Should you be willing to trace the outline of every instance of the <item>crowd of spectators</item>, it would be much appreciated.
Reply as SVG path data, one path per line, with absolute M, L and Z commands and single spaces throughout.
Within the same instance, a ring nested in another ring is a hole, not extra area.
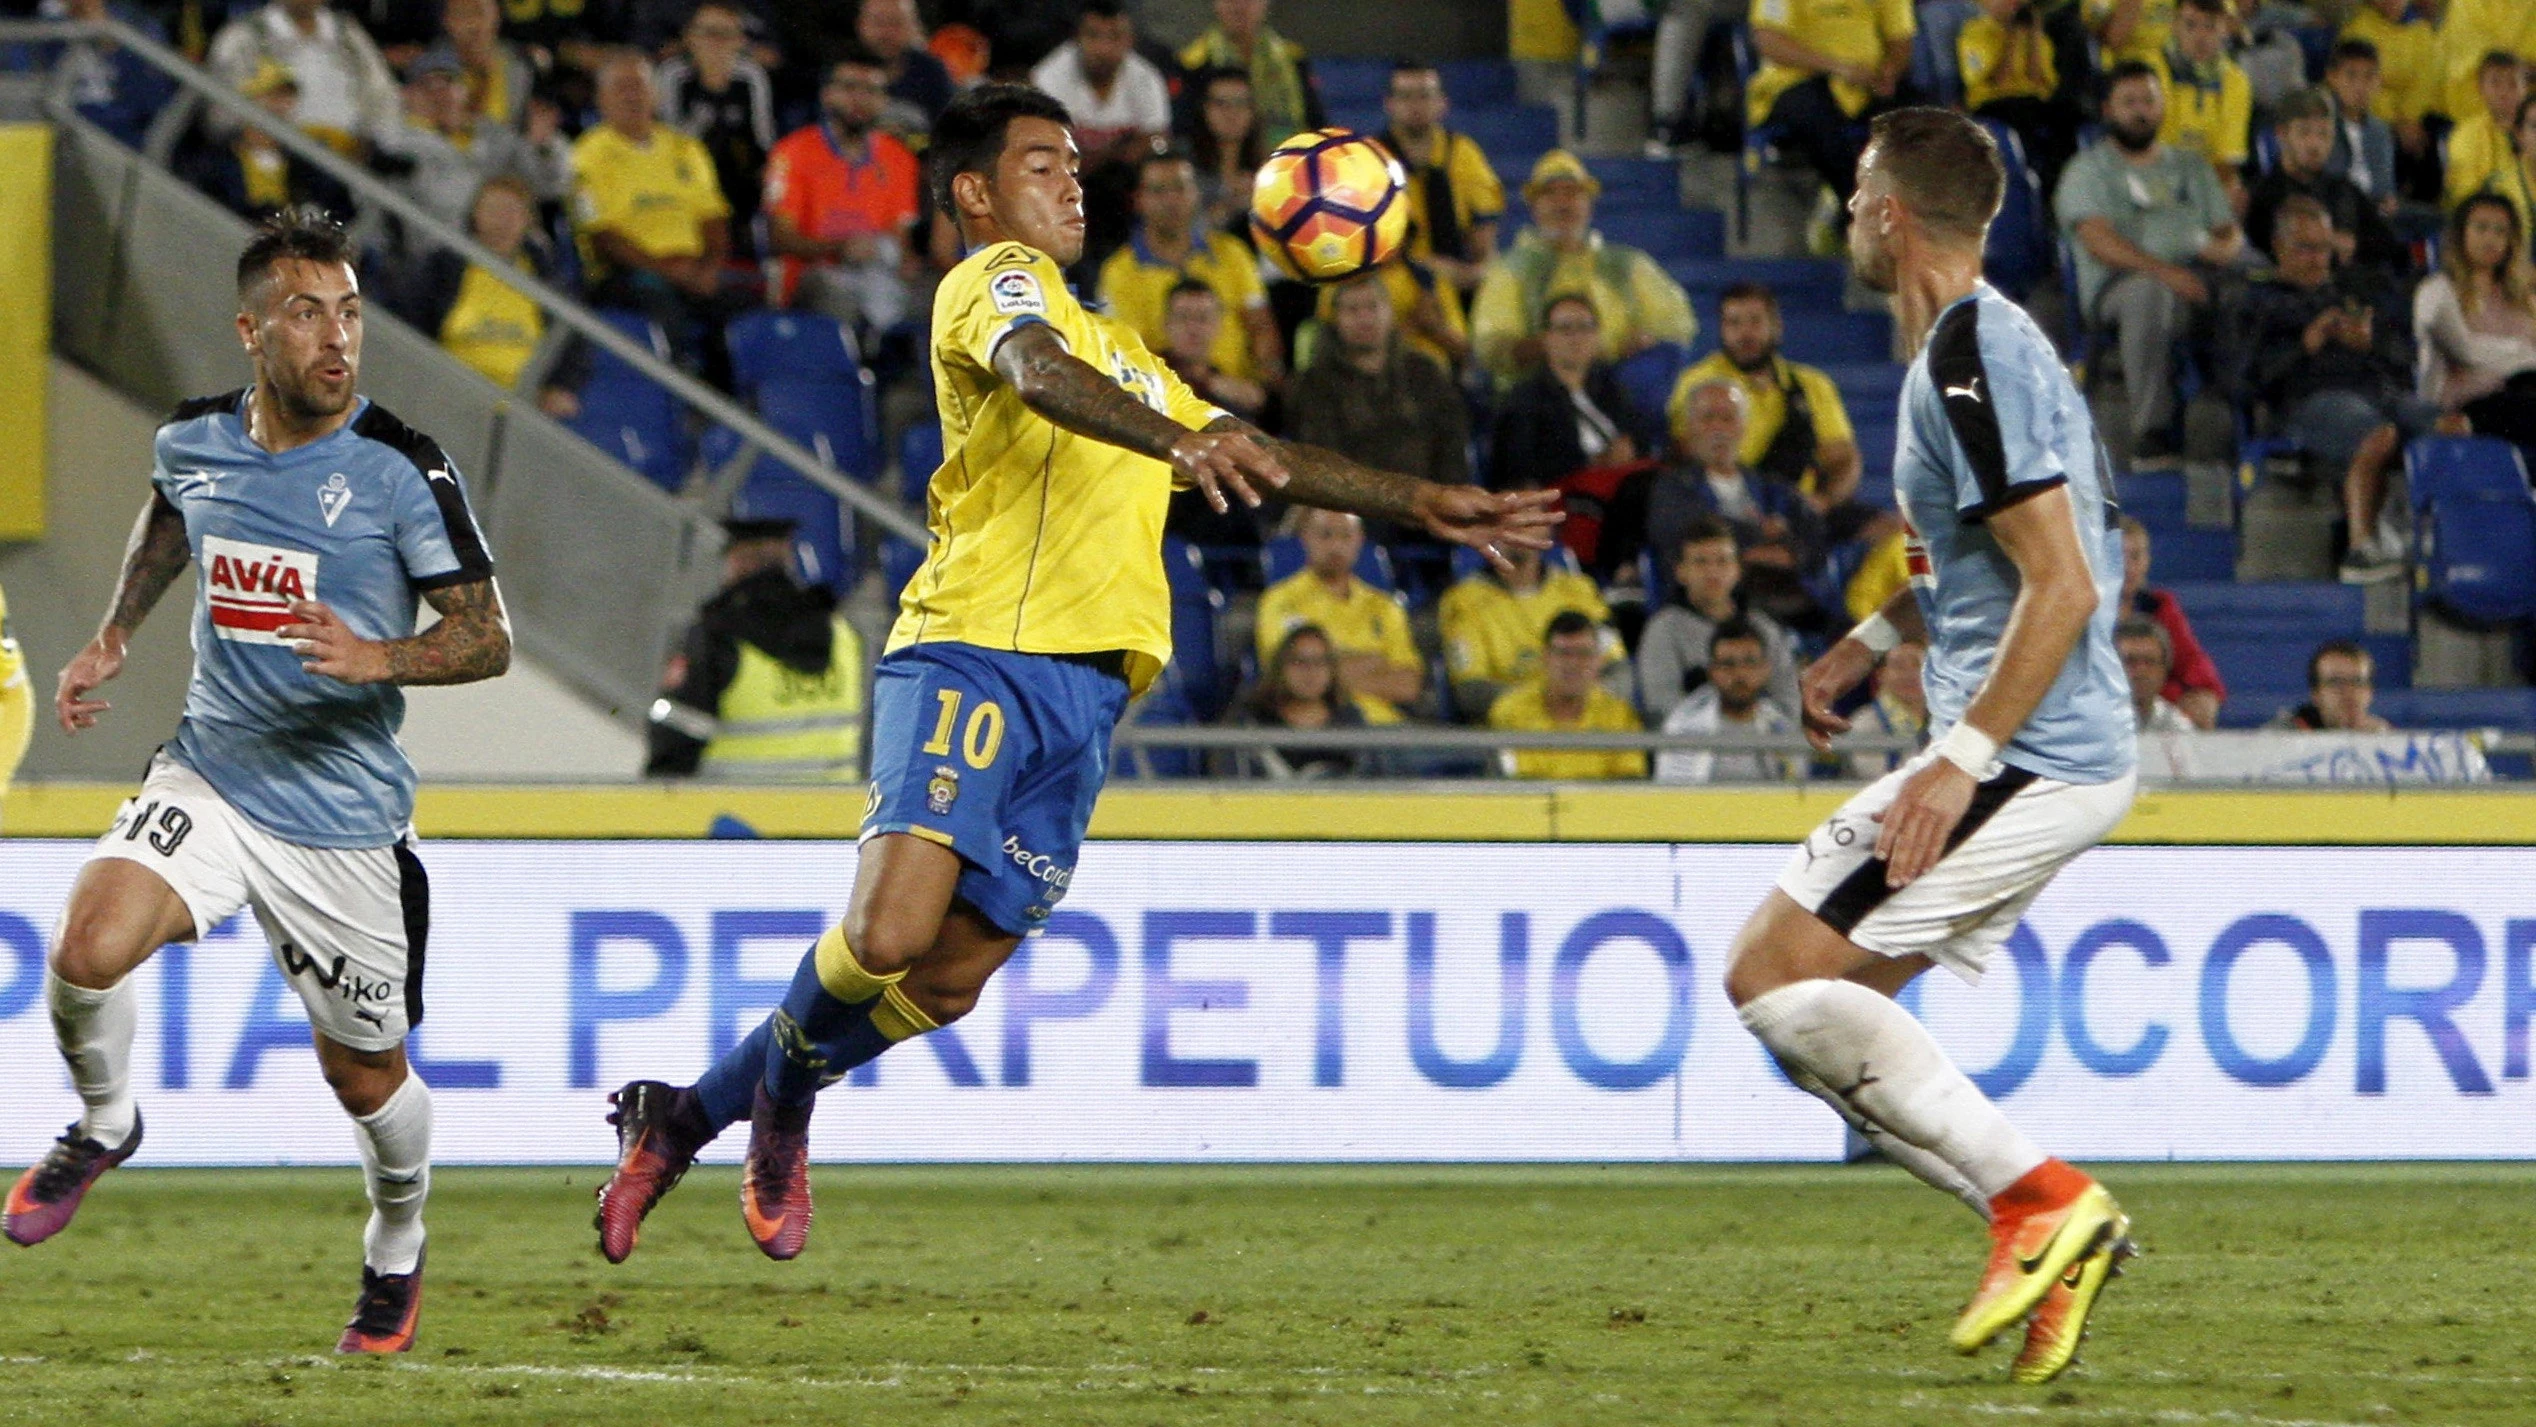
M 475 237 L 503 263 L 652 319 L 683 366 L 728 387 L 722 326 L 759 306 L 816 311 L 847 325 L 880 379 L 922 395 L 930 287 L 958 257 L 955 235 L 918 197 L 927 127 L 962 84 L 1024 76 L 1068 105 L 1082 157 L 1090 244 L 1074 280 L 1213 401 L 1273 430 L 1433 480 L 1563 489 L 1571 515 L 1564 548 L 1506 573 L 1457 566 L 1414 533 L 1270 506 L 1255 517 L 1176 505 L 1171 530 L 1222 563 L 1255 618 L 1232 722 L 1305 729 L 1440 719 L 1502 729 L 1788 733 L 1802 659 L 1908 579 L 1898 520 L 1861 499 L 1857 432 L 1829 375 L 1785 356 L 1775 294 L 1750 282 L 1722 292 L 1713 351 L 1662 259 L 1599 233 L 1595 170 L 1561 149 L 1510 175 L 1452 121 L 1444 70 L 1405 59 L 1390 72 L 1381 138 L 1404 162 L 1412 224 L 1404 254 L 1355 280 L 1316 290 L 1273 278 L 1244 220 L 1251 178 L 1269 145 L 1326 119 L 1308 56 L 1270 24 L 1268 0 L 1212 0 L 1212 25 L 1177 52 L 1158 46 L 1123 0 L 927 5 L 910 0 L 269 0 L 263 4 L 41 0 L 44 15 L 119 18 L 188 46 L 241 93 Z M 1948 98 L 2016 133 L 2070 253 L 2075 323 L 2101 337 L 2129 400 L 2117 446 L 2136 467 L 2180 453 L 2182 391 L 2222 391 L 2256 431 L 2287 431 L 2343 490 L 2355 580 L 2403 568 L 2378 515 L 2402 441 L 2433 429 L 2536 442 L 2536 103 L 2527 94 L 2536 12 L 2525 0 L 2451 0 L 2435 21 L 2397 0 L 2355 0 L 2314 84 L 2294 33 L 2316 14 L 2278 0 L 1751 0 L 1744 115 L 1819 176 L 1834 229 L 1869 115 L 1895 104 Z M 242 215 L 311 202 L 359 217 L 378 297 L 505 388 L 534 373 L 548 324 L 497 268 L 470 263 L 354 204 L 342 186 L 249 127 L 203 119 L 177 148 L 180 171 Z M 2148 531 L 2129 525 L 2120 640 L 2145 727 L 2212 727 L 2227 692 L 2172 595 L 2147 587 Z M 1703 780 L 1797 777 L 1822 766 L 1782 752 L 1610 754 L 1509 754 L 1512 775 Z M 136 145 L 169 95 L 163 76 L 100 42 L 59 57 L 83 114 Z M 1889 659 L 1858 718 L 1906 741 L 1926 726 L 1915 657 Z M 1301 748 L 1228 759 L 1232 770 L 1299 777 L 1378 771 L 1356 756 Z M 2341 695 L 2351 652 L 2320 651 L 2307 724 L 2365 728 Z M 1664 344 L 1687 360 L 1660 410 L 1633 398 L 1619 365 Z M 1940 93 L 1914 87 L 1915 41 L 1941 11 L 1954 36 Z M 569 417 L 577 364 L 544 371 L 539 403 Z M 1270 583 L 1268 550 L 1298 540 L 1303 567 Z M 1433 620 L 1412 619 L 1394 584 L 1432 596 Z M 1508 222 L 1507 186 L 1519 176 L 1525 220 Z

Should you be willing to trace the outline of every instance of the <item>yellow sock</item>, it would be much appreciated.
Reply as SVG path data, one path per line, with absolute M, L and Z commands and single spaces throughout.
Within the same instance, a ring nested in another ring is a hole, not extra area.
M 871 1016 L 873 1028 L 890 1041 L 897 1042 L 939 1028 L 939 1024 L 913 1003 L 900 986 L 892 984 L 883 992 L 880 1003 L 873 1008 Z
M 829 929 L 814 946 L 815 967 L 821 984 L 830 995 L 849 1005 L 872 1001 L 893 990 L 907 973 L 902 970 L 884 975 L 871 972 L 860 963 L 847 941 L 843 926 L 839 924 Z

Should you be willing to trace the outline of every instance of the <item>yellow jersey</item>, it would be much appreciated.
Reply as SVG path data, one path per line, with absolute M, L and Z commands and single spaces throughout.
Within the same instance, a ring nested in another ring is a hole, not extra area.
M 665 125 L 655 125 L 648 140 L 638 145 L 610 126 L 600 125 L 586 132 L 572 147 L 576 216 L 585 262 L 596 261 L 587 236 L 598 228 L 616 231 L 641 252 L 656 258 L 695 257 L 704 254 L 703 223 L 730 215 L 710 154 L 698 139 Z
M 2391 22 L 2369 7 L 2356 8 L 2338 38 L 2364 40 L 2374 46 L 2379 54 L 2380 86 L 2370 105 L 2372 114 L 2390 123 L 2419 121 L 2425 114 L 2442 106 L 2442 75 L 2436 29 L 2426 21 Z
M 2445 75 L 2439 90 L 2443 102 L 2434 105 L 2460 124 L 2487 111 L 2480 92 L 2479 75 L 2482 59 L 2492 51 L 2505 51 L 2526 60 L 2536 57 L 2536 7 L 2525 0 L 2449 0 L 2438 26 L 2440 60 Z
M 2520 162 L 2510 138 L 2483 113 L 2458 124 L 2446 139 L 2444 201 L 2451 209 L 2465 197 L 2489 187 L 2506 195 L 2512 177 Z
M 1965 105 L 1976 110 L 1992 101 L 2020 98 L 2050 100 L 2058 85 L 2057 67 L 2050 40 L 2043 35 L 2039 24 L 2006 27 L 1984 13 L 1977 13 L 1965 22 L 1957 37 L 1957 54 L 1965 91 Z
M 542 309 L 493 270 L 471 263 L 464 271 L 458 293 L 439 329 L 440 342 L 454 357 L 505 389 L 513 388 L 545 332 Z
M 1434 162 L 1418 163 L 1407 158 L 1397 137 L 1387 128 L 1381 138 L 1400 160 L 1410 179 L 1405 194 L 1410 206 L 1411 224 L 1404 250 L 1411 259 L 1425 261 L 1436 253 L 1439 232 L 1448 238 L 1444 255 L 1456 259 L 1466 258 L 1469 231 L 1476 226 L 1496 223 L 1503 215 L 1506 204 L 1504 186 L 1480 146 L 1466 134 L 1441 129 L 1436 142 Z
M 1475 574 L 1452 585 L 1438 603 L 1438 617 L 1447 668 L 1453 680 L 1513 684 L 1537 676 L 1549 622 L 1560 613 L 1573 609 L 1601 626 L 1609 621 L 1609 610 L 1593 579 L 1573 570 L 1549 570 L 1535 590 L 1519 594 L 1488 574 Z M 1624 652 L 1615 638 L 1606 651 L 1607 660 Z
M 1756 466 L 1775 439 L 1787 416 L 1787 386 L 1793 384 L 1809 406 L 1818 448 L 1856 439 L 1837 387 L 1823 370 L 1775 356 L 1770 367 L 1756 373 L 1745 373 L 1719 350 L 1686 369 L 1673 388 L 1666 405 L 1669 430 L 1683 431 L 1691 391 L 1714 380 L 1735 381 L 1747 396 L 1747 426 L 1738 458 L 1746 467 Z
M 2251 82 L 2236 61 L 2223 56 L 2215 62 L 2213 75 L 2198 82 L 2187 72 L 2179 74 L 2177 61 L 2171 50 L 2159 53 L 2153 62 L 2167 82 L 2165 115 L 2159 138 L 2163 144 L 2200 154 L 2225 170 L 2242 165 L 2248 157 L 2252 116 Z
M 1258 654 L 1263 667 L 1289 632 L 1306 624 L 1320 627 L 1340 655 L 1376 655 L 1392 666 L 1420 670 L 1424 665 L 1412 636 L 1408 614 L 1398 599 L 1351 575 L 1345 596 L 1335 595 L 1307 569 L 1269 587 L 1260 598 L 1255 631 Z
M 1752 0 L 1748 19 L 1753 28 L 1775 30 L 1835 60 L 1875 67 L 1883 64 L 1889 46 L 1908 47 L 1917 31 L 1913 0 Z M 1766 60 L 1753 76 L 1747 90 L 1747 118 L 1751 124 L 1765 123 L 1780 93 L 1817 76 L 1812 73 Z M 1871 96 L 1867 91 L 1844 80 L 1834 79 L 1829 88 L 1843 112 L 1853 117 L 1863 113 Z
M 1589 693 L 1581 718 L 1569 723 L 1553 718 L 1545 703 L 1545 687 L 1537 678 L 1504 692 L 1489 709 L 1488 725 L 1497 730 L 1532 732 L 1641 732 L 1644 728 L 1636 712 L 1626 702 L 1596 685 Z M 1635 750 L 1507 750 L 1503 755 L 1512 777 L 1565 781 L 1644 778 L 1648 775 L 1647 753 Z
M 928 557 L 906 586 L 887 650 L 936 641 L 1041 655 L 1125 651 L 1131 691 L 1142 693 L 1171 653 L 1169 596 L 1160 551 L 1166 509 L 1175 478 L 1166 463 L 1062 429 L 1027 408 L 991 365 L 999 343 L 1023 325 L 1044 324 L 1078 357 L 1181 426 L 1199 430 L 1225 414 L 1192 391 L 1124 325 L 1085 310 L 1066 289 L 1059 265 L 1045 252 L 1005 241 L 974 252 L 942 279 L 934 303 L 932 366 L 946 455 L 927 491 Z
M 2177 5 L 2176 0 L 2144 0 L 2136 22 L 2122 44 L 2104 57 L 2105 68 L 2122 60 L 2152 62 L 2165 50 L 2172 32 Z M 2087 28 L 2100 34 L 2116 9 L 2116 0 L 2088 0 L 2082 13 Z
M 1148 246 L 1142 227 L 1100 266 L 1096 293 L 1107 314 L 1128 325 L 1150 350 L 1165 347 L 1169 292 L 1185 279 L 1195 280 L 1215 291 L 1225 312 L 1209 357 L 1216 370 L 1249 381 L 1259 376 L 1243 314 L 1265 308 L 1268 299 L 1253 252 L 1239 239 L 1221 231 L 1195 233 L 1189 258 L 1177 266 L 1163 260 Z

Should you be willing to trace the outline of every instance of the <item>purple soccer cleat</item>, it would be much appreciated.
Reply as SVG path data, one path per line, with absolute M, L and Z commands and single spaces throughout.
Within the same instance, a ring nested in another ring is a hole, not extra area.
M 9 1192 L 4 1213 L 0 1213 L 0 1233 L 19 1245 L 32 1247 L 67 1227 L 89 1188 L 99 1176 L 130 1158 L 143 1140 L 143 1125 L 136 1109 L 133 1129 L 120 1146 L 111 1149 L 82 1134 L 76 1121 L 58 1139 L 42 1161 L 25 1171 Z
M 790 1260 L 804 1249 L 813 1212 L 808 1173 L 808 1129 L 813 1104 L 786 1106 L 774 1104 L 762 1086 L 757 1089 L 752 1116 L 752 1132 L 740 1189 L 743 1217 L 753 1239 L 768 1258 Z

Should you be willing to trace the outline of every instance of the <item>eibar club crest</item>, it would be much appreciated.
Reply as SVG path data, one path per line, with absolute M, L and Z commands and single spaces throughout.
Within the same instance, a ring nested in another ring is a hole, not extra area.
M 318 492 L 318 499 L 325 524 L 332 528 L 352 497 L 346 476 L 338 471 L 332 474 Z

